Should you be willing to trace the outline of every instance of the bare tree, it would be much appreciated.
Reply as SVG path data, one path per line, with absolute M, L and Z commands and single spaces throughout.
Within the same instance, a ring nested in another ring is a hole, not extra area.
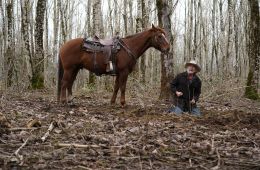
M 259 4 L 258 0 L 248 0 L 249 4 L 250 17 L 249 26 L 249 37 L 248 42 L 249 48 L 248 52 L 249 60 L 249 71 L 247 79 L 247 85 L 245 93 L 245 96 L 251 99 L 258 99 L 259 97 L 257 90 L 259 86 L 259 76 L 260 56 L 260 21 L 259 8 Z
M 36 10 L 36 17 L 35 21 L 36 25 L 35 30 L 35 38 L 36 44 L 35 55 L 33 59 L 32 66 L 32 75 L 31 82 L 32 88 L 36 89 L 43 88 L 44 86 L 44 52 L 43 41 L 44 23 L 45 13 L 47 0 L 38 0 Z
M 53 35 L 54 33 L 53 38 L 53 62 L 57 60 L 54 60 L 57 58 L 58 52 L 58 42 L 59 34 L 58 36 L 59 32 L 59 26 L 60 26 L 59 22 L 56 21 L 58 21 L 60 17 L 59 14 L 60 14 L 59 12 L 58 5 L 57 1 L 60 1 L 58 0 L 54 0 L 53 3 L 53 10 L 54 14 L 53 19 L 53 26 L 54 28 Z
M 25 58 L 29 60 L 30 66 L 33 65 L 32 62 L 32 57 L 33 57 L 31 52 L 30 43 L 29 29 L 30 15 L 30 0 L 23 0 L 25 1 L 21 1 L 21 18 L 22 16 L 21 24 L 22 34 L 24 45 L 23 54 L 21 55 L 25 56 Z M 32 69 L 32 67 L 30 68 Z M 32 72 L 32 70 L 30 71 Z
M 226 63 L 224 71 L 227 75 L 230 75 L 231 73 L 231 65 L 230 67 L 231 62 L 230 60 L 232 56 L 232 52 L 233 38 L 233 15 L 232 17 L 233 13 L 233 2 L 232 0 L 228 0 L 228 32 L 227 47 L 226 52 L 225 65 Z
M 127 0 L 124 0 L 123 8 L 124 8 L 123 18 L 124 20 L 124 25 L 125 35 L 127 35 L 128 29 L 128 18 L 127 7 L 128 5 Z
M 174 77 L 173 70 L 173 53 L 171 52 L 167 55 L 161 53 L 161 84 L 160 95 L 160 99 L 169 99 L 171 95 L 170 90 L 169 81 Z M 156 3 L 157 8 L 158 12 L 157 14 L 159 23 L 159 26 L 164 28 L 166 32 L 166 36 L 172 43 L 173 37 L 172 39 L 171 26 L 171 10 L 173 10 L 177 4 L 178 0 L 172 9 L 169 6 L 169 1 L 167 0 L 157 0 Z
M 148 23 L 149 17 L 147 11 L 147 5 L 146 0 L 141 0 L 142 16 L 142 28 L 143 30 L 147 28 L 148 27 Z M 144 83 L 146 82 L 146 56 L 144 53 L 143 56 L 141 58 L 141 62 L 140 66 L 141 72 L 141 82 Z
M 7 72 L 7 78 L 6 76 L 7 83 L 7 87 L 9 87 L 13 84 L 14 68 L 14 52 L 12 48 L 13 48 L 14 44 L 14 39 L 13 34 L 14 36 L 13 24 L 14 16 L 13 11 L 14 1 L 12 0 L 8 0 L 6 4 L 7 18 L 7 49 L 5 55 L 5 69 Z
M 93 0 L 93 35 L 97 34 L 99 37 L 99 34 L 102 38 L 104 33 L 104 32 L 102 24 L 102 20 L 101 5 L 101 0 Z M 92 73 L 90 73 L 89 76 L 89 84 L 95 85 L 93 84 L 95 84 L 95 80 L 96 78 L 94 74 Z
M 218 69 L 218 53 L 216 39 L 216 12 L 217 1 L 213 0 L 212 18 L 212 44 L 211 57 L 212 55 L 210 69 L 211 70 L 211 74 L 215 73 L 214 72 L 213 68 L 214 60 L 216 61 L 216 68 L 217 72 L 219 72 Z
M 137 10 L 136 25 L 136 33 L 137 33 L 142 31 L 142 0 L 138 0 L 137 3 Z M 140 68 L 139 68 L 141 64 L 140 65 L 140 60 L 138 60 L 135 66 L 134 73 L 133 72 L 135 79 L 139 79 L 139 72 Z

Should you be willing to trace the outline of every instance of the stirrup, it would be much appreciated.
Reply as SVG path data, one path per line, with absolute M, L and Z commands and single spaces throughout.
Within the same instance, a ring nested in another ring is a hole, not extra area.
M 108 73 L 114 71 L 114 70 L 113 66 L 112 61 L 109 61 L 108 65 L 107 63 L 106 72 Z

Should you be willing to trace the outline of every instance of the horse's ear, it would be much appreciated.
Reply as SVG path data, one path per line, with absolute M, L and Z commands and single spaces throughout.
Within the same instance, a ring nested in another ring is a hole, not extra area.
M 152 28 L 155 29 L 155 27 L 153 23 L 152 24 Z

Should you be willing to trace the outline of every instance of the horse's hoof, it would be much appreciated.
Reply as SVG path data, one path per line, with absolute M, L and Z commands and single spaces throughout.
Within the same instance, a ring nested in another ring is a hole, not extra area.
M 71 96 L 69 96 L 68 99 L 68 103 L 72 103 L 74 101 L 75 97 Z
M 66 100 L 61 100 L 60 103 L 62 104 L 66 104 L 67 103 Z
M 112 105 L 116 103 L 116 100 L 115 99 L 111 99 L 110 102 L 111 106 Z
M 125 104 L 121 104 L 121 108 L 126 108 L 127 105 Z

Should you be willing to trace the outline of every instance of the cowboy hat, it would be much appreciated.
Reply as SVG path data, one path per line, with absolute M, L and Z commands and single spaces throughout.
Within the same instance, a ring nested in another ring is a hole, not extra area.
M 200 72 L 201 70 L 200 66 L 199 66 L 195 60 L 190 60 L 192 61 L 188 62 L 185 64 L 185 68 L 186 68 L 190 65 L 194 66 L 195 67 L 197 72 Z

